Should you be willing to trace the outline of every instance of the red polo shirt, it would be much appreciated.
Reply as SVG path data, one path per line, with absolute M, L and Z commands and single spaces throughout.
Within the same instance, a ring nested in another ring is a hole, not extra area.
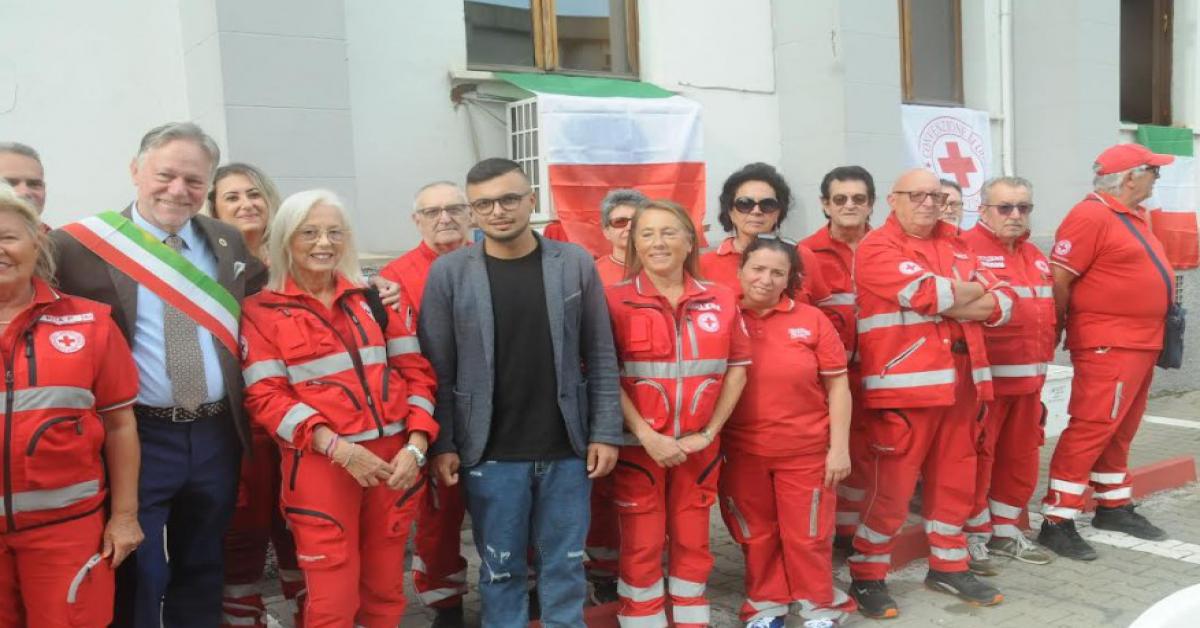
M 820 310 L 812 306 L 796 302 L 784 296 L 774 309 L 762 315 L 743 307 L 742 313 L 750 338 L 752 354 L 747 383 L 728 423 L 722 431 L 723 444 L 730 448 L 760 456 L 789 456 L 822 453 L 828 449 L 830 440 L 828 398 L 821 377 L 846 373 L 847 366 L 844 347 L 834 326 Z
M 1071 209 L 1057 231 L 1050 262 L 1078 275 L 1072 284 L 1066 323 L 1068 349 L 1072 350 L 1111 346 L 1144 350 L 1159 350 L 1162 346 L 1163 327 L 1168 301 L 1167 290 L 1158 271 L 1140 242 L 1118 218 L 1119 213 L 1126 215 L 1165 266 L 1174 291 L 1174 274 L 1161 243 L 1150 229 L 1147 211 L 1141 206 L 1131 211 L 1110 194 L 1092 193 Z
M 700 266 L 703 279 L 725 285 L 739 295 L 743 292 L 738 277 L 742 255 L 734 249 L 734 237 L 728 237 L 717 248 L 701 255 Z M 796 245 L 804 271 L 801 287 L 801 293 L 796 296 L 802 303 L 816 303 L 830 297 L 830 291 L 822 276 L 819 263 L 814 253 L 805 245 Z
M 600 277 L 603 286 L 608 286 L 619 282 L 624 279 L 625 265 L 617 262 L 612 259 L 611 255 L 606 254 L 596 260 L 596 268 Z
M 394 260 L 381 269 L 379 274 L 386 279 L 401 284 L 408 301 L 413 304 L 414 309 L 419 311 L 427 276 L 432 263 L 437 259 L 438 254 L 422 240 L 418 246 Z

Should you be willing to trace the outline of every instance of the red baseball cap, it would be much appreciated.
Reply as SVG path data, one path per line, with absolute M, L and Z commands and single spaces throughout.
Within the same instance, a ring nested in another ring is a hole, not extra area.
M 1161 166 L 1171 164 L 1176 158 L 1171 155 L 1154 153 L 1140 144 L 1128 143 L 1114 145 L 1106 149 L 1096 158 L 1093 168 L 1096 174 L 1103 175 L 1126 171 L 1141 166 Z

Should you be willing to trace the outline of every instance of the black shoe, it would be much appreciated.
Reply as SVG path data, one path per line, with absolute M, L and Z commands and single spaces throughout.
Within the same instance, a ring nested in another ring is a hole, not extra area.
M 926 577 L 925 583 L 927 587 L 933 590 L 952 594 L 973 605 L 980 606 L 990 606 L 995 605 L 1003 601 L 1004 597 L 996 588 L 979 580 L 970 571 L 956 572 L 939 571 L 930 569 Z
M 1049 519 L 1045 519 L 1038 536 L 1038 543 L 1059 555 L 1076 560 L 1085 561 L 1095 560 L 1098 556 L 1096 552 L 1077 532 L 1073 520 L 1066 519 L 1056 524 Z
M 436 609 L 437 614 L 430 628 L 465 628 L 463 613 L 463 607 L 460 605 L 456 606 Z
M 1099 529 L 1122 532 L 1138 538 L 1154 541 L 1163 540 L 1168 536 L 1166 532 L 1150 523 L 1145 517 L 1135 512 L 1134 504 L 1127 504 L 1123 506 L 1112 508 L 1097 507 L 1092 522 L 1092 526 Z
M 617 591 L 617 580 L 614 578 L 599 578 L 592 581 L 592 587 L 590 599 L 592 605 L 601 605 L 619 601 L 619 597 Z
M 847 556 L 853 555 L 854 551 L 853 546 L 853 535 L 835 535 L 833 542 L 833 549 L 842 553 Z
M 865 616 L 877 619 L 885 619 L 899 617 L 898 607 L 895 601 L 890 595 L 885 580 L 853 580 L 849 589 L 849 593 L 857 603 L 859 612 Z

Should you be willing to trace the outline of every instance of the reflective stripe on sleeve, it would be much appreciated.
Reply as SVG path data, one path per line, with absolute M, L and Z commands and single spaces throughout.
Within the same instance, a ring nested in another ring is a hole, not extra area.
M 850 306 L 855 305 L 855 294 L 851 292 L 852 293 L 834 293 L 817 303 L 818 306 Z
M 1045 375 L 1047 371 L 1047 364 L 1044 362 L 1029 364 L 1016 364 L 994 365 L 990 366 L 993 377 L 1000 378 L 1010 378 L 1033 377 Z
M 1023 286 L 1012 286 L 1013 291 L 1021 298 L 1053 298 L 1053 290 L 1052 286 L 1037 286 L 1033 287 Z
M 936 308 L 936 312 L 943 312 L 954 306 L 954 298 L 953 285 L 950 279 L 945 277 L 935 276 L 935 287 L 937 299 Z
M 1000 309 L 1000 317 L 996 322 L 992 323 L 984 322 L 984 325 L 990 327 L 998 327 L 1007 324 L 1011 319 L 1013 304 L 1012 298 L 1001 292 L 992 292 Z
M 395 338 L 387 341 L 386 350 L 387 356 L 392 357 L 407 354 L 419 354 L 421 351 L 419 341 L 416 336 L 405 336 L 403 337 Z
M 915 278 L 909 283 L 904 286 L 897 294 L 897 301 L 903 306 L 907 308 L 911 308 L 911 299 L 919 289 L 923 281 L 929 278 L 935 277 L 934 273 L 926 272 L 920 276 Z M 939 294 L 939 305 L 941 299 Z
M 944 369 L 942 370 L 926 371 L 898 374 L 890 374 L 883 376 L 869 376 L 863 379 L 863 387 L 867 390 L 880 390 L 922 386 L 952 384 L 955 382 L 955 369 Z
M 90 480 L 56 489 L 38 490 L 13 493 L 11 501 L 14 513 L 50 510 L 67 507 L 98 495 L 100 490 L 100 480 Z M 6 506 L 0 501 L 0 515 L 7 515 Z
M 249 387 L 260 381 L 272 377 L 282 377 L 286 378 L 288 375 L 288 370 L 285 364 L 282 360 L 263 360 L 254 362 L 243 368 L 242 372 L 244 380 L 245 387 Z
M 312 416 L 317 414 L 317 411 L 309 405 L 302 403 L 295 403 L 285 414 L 282 421 L 276 429 L 276 434 L 287 442 L 293 442 L 294 434 L 297 427 Z
M 429 400 L 423 397 L 416 395 L 410 395 L 407 400 L 408 404 L 410 405 L 424 410 L 431 415 L 433 415 L 435 408 L 433 403 Z

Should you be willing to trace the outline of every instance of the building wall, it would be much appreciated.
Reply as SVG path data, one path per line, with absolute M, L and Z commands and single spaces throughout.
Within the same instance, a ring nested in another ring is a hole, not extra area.
M 127 0 L 120 2 L 28 2 L 4 0 L 0 9 L 0 139 L 29 143 L 42 154 L 48 185 L 46 221 L 55 226 L 101 211 L 121 208 L 133 200 L 128 168 L 143 134 L 158 123 L 190 117 L 178 0 Z

